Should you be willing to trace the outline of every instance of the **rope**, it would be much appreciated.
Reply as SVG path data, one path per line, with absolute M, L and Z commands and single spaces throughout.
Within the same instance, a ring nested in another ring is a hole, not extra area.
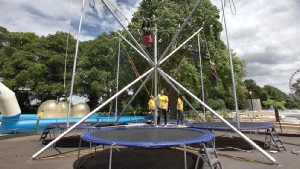
M 126 49 L 123 47 L 123 48 L 125 52 L 127 57 L 130 64 L 133 69 L 134 72 L 137 77 L 140 77 L 140 75 L 133 62 Z M 146 86 L 144 84 L 144 87 L 148 95 L 150 95 L 150 94 Z M 140 80 L 143 84 L 143 80 L 141 79 Z
M 109 120 L 112 108 L 112 103 L 111 101 L 108 114 L 108 118 L 107 118 L 106 122 Z
M 209 56 L 209 60 L 211 56 L 209 49 L 206 38 L 204 30 L 203 32 L 204 37 L 206 48 L 206 52 L 207 52 Z M 204 29 L 204 27 L 202 28 Z
M 227 1 L 229 2 L 232 15 L 236 15 L 236 8 L 233 0 L 231 0 L 233 5 L 234 11 L 232 10 L 232 6 L 230 2 L 230 0 Z M 224 3 L 225 5 L 225 2 Z
M 173 11 L 171 15 L 168 16 L 171 16 L 167 18 L 170 18 L 171 17 L 179 10 L 186 4 L 187 0 L 186 0 L 174 11 Z M 157 27 L 159 28 L 160 27 L 167 21 L 163 21 L 160 25 L 159 23 L 160 26 Z
M 124 14 L 117 8 L 111 3 L 110 4 L 109 0 L 107 2 L 121 14 L 129 24 L 130 22 Z
M 66 88 L 66 69 L 67 59 L 68 53 L 69 39 L 70 32 L 71 18 L 71 12 L 72 4 L 72 0 L 70 1 L 71 5 L 70 3 L 69 17 L 69 20 L 68 31 L 66 43 L 67 43 L 66 48 L 65 62 L 64 73 L 64 91 Z
M 128 9 L 128 7 L 125 3 L 121 2 L 120 3 L 131 12 L 134 13 L 129 7 Z
M 95 6 L 95 2 L 96 1 L 92 0 L 89 1 L 89 6 L 92 8 L 96 7 Z M 90 2 L 92 1 L 93 3 Z
M 230 2 L 230 0 L 228 0 L 230 7 L 232 15 L 236 15 L 236 8 L 233 0 L 231 0 L 233 5 L 234 11 L 232 10 L 232 6 Z M 224 15 L 222 12 L 222 15 L 221 22 L 223 22 Z M 226 0 L 224 2 L 224 7 L 225 9 L 226 1 Z

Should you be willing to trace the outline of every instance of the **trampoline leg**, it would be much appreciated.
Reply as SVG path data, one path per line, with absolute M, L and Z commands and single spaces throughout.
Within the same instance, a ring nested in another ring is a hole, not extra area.
M 109 169 L 111 169 L 112 157 L 112 153 L 113 143 L 111 143 L 110 146 L 110 154 L 109 165 Z
M 186 154 L 186 145 L 184 145 L 184 161 L 185 169 L 187 169 L 187 165 Z
M 79 162 L 80 152 L 82 139 L 80 139 L 78 153 L 78 155 L 76 168 L 78 169 L 80 166 L 78 166 Z

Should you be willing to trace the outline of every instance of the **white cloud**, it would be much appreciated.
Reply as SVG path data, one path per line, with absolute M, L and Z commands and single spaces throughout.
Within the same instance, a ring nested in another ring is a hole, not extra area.
M 246 79 L 252 79 L 256 81 L 256 83 L 262 87 L 269 84 L 289 94 L 289 81 L 291 76 L 299 67 L 299 53 L 300 33 L 299 29 L 300 25 L 298 19 L 300 15 L 299 10 L 300 5 L 298 1 L 294 0 L 278 1 L 265 1 L 255 0 L 251 1 L 239 0 L 234 0 L 236 8 L 236 15 L 232 15 L 229 6 L 228 1 L 226 1 L 225 14 L 229 37 L 230 46 L 237 54 L 239 58 L 246 60 L 247 66 L 247 74 Z M 211 0 L 220 10 L 222 8 L 219 0 Z M 221 38 L 226 42 L 225 32 L 223 32 Z
M 11 1 L 0 0 L 0 6 L 1 4 L 0 13 L 1 16 L 0 21 L 0 25 L 12 32 L 33 32 L 40 36 L 42 35 L 46 36 L 49 34 L 53 34 L 58 31 L 68 32 L 69 24 L 67 23 L 71 22 L 70 32 L 75 38 L 77 37 L 82 5 L 82 1 L 78 1 L 70 0 L 66 1 L 56 0 L 9 0 Z M 116 30 L 122 28 L 110 13 L 101 1 L 95 1 L 95 7 L 91 8 L 93 1 L 86 0 L 83 10 L 84 10 L 82 22 L 82 31 L 80 36 L 81 40 L 87 40 L 94 39 L 95 37 L 103 32 L 108 32 L 112 30 Z M 133 12 L 137 10 L 140 0 L 135 0 L 118 2 L 115 0 L 109 1 L 117 8 L 111 7 L 114 12 L 125 26 L 126 26 L 131 19 Z M 115 9 L 121 9 L 122 14 Z M 126 5 L 126 3 L 130 3 L 130 5 Z

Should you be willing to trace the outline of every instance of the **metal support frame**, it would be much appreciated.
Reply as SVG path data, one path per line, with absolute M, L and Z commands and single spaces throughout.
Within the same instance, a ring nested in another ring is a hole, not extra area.
M 80 120 L 59 136 L 44 147 L 32 156 L 31 159 L 34 159 L 43 152 L 54 144 L 59 140 L 66 135 L 76 127 L 92 115 L 109 103 L 118 96 L 129 88 L 136 83 L 141 79 L 153 71 L 153 68 L 150 69 L 150 70 L 146 72 L 138 78 L 131 83 L 129 84 L 117 93 L 107 100 L 106 101 L 91 112 Z
M 139 92 L 143 87 L 152 75 L 152 73 L 150 73 L 146 78 L 143 83 L 142 83 L 138 89 L 131 98 L 130 100 L 125 107 L 118 117 L 115 121 L 115 122 L 119 122 L 118 121 L 124 112 L 135 98 Z
M 175 40 L 179 35 L 185 25 L 195 11 L 199 4 L 200 4 L 201 0 L 198 0 L 196 4 L 191 12 L 171 42 L 157 63 L 157 35 L 155 36 L 154 49 L 155 50 L 154 55 L 154 65 L 151 69 L 146 72 L 141 76 L 125 87 L 113 96 L 98 107 L 83 118 L 74 125 L 67 130 L 51 142 L 35 154 L 33 155 L 31 159 L 34 159 L 52 145 L 67 134 L 77 126 L 84 121 L 89 117 L 114 99 L 133 85 L 138 81 L 150 73 L 154 70 L 155 78 L 155 97 L 157 97 L 157 72 L 164 77 L 165 76 L 173 83 L 180 87 L 183 90 L 202 105 L 208 110 L 210 111 L 217 117 L 243 138 L 246 141 L 257 149 L 274 164 L 278 165 L 277 161 L 266 152 L 257 145 L 237 129 L 224 119 L 217 113 L 208 106 L 184 87 L 160 69 L 158 67 L 158 63 L 161 64 L 161 61 L 167 53 L 173 44 Z M 120 21 L 114 13 L 107 4 L 105 0 L 102 1 L 111 13 L 124 29 L 128 33 L 131 38 L 149 60 L 151 60 L 150 58 L 138 43 L 135 39 Z M 230 56 L 231 70 L 234 92 L 236 108 L 237 109 L 236 97 L 234 80 L 231 55 L 228 38 L 227 36 L 228 47 L 228 51 Z M 221 0 L 223 11 L 224 15 L 224 10 L 223 1 Z M 225 23 L 226 37 L 227 35 L 227 29 Z M 157 124 L 157 119 L 155 119 L 155 124 Z M 157 118 L 157 111 L 156 113 L 155 112 Z M 85 1 L 83 0 L 83 5 Z M 224 19 L 225 22 L 225 16 Z M 238 115 L 238 109 L 237 112 Z
M 203 122 L 204 120 L 200 115 L 189 102 L 183 95 L 182 98 L 193 111 Z M 162 75 L 162 76 L 166 81 L 166 82 L 170 84 L 173 89 L 178 93 L 180 93 L 180 91 L 178 89 L 166 76 Z
M 152 60 L 148 60 L 150 59 L 148 58 L 142 53 L 134 46 L 121 34 L 117 31 L 117 33 L 118 33 L 121 38 L 122 36 L 122 39 L 126 42 L 137 52 L 139 53 L 137 54 L 140 54 L 152 67 L 154 64 Z
M 200 75 L 201 85 L 202 97 L 202 101 L 205 102 L 204 94 L 204 90 L 203 77 L 202 68 L 203 68 L 201 56 L 200 40 L 200 33 L 198 33 L 198 38 L 197 36 L 198 44 L 198 51 L 199 59 Z M 205 108 L 206 107 L 202 106 L 203 110 L 204 119 L 204 123 L 206 120 L 206 115 Z
M 240 128 L 240 124 L 239 111 L 238 106 L 236 93 L 235 82 L 233 67 L 231 51 L 230 50 L 230 46 L 227 30 L 225 15 L 224 8 L 223 0 L 221 0 L 222 6 L 223 15 L 225 31 L 226 35 L 227 43 L 228 55 L 229 53 L 230 66 L 232 82 L 233 91 L 234 99 L 236 114 L 237 127 L 238 129 Z
M 138 47 L 143 54 L 150 60 L 151 60 L 151 59 L 141 46 L 139 44 L 136 40 L 126 28 L 122 23 L 120 20 L 112 10 L 107 4 L 106 0 L 102 0 L 102 1 L 104 4 L 114 17 L 119 23 L 130 37 L 132 40 Z
M 227 121 L 221 116 L 208 106 L 204 103 L 198 98 L 184 87 L 160 69 L 158 69 L 158 71 L 159 73 L 164 75 L 183 90 L 188 94 L 202 105 L 208 110 L 211 112 L 223 122 L 227 125 L 234 131 L 239 135 L 246 141 L 261 152 L 261 153 L 276 165 L 278 165 L 277 161 L 265 151 L 256 144 L 241 132 Z
M 161 61 L 165 56 L 170 49 L 177 38 L 187 23 L 194 13 L 198 7 L 201 1 L 202 0 L 198 0 L 196 4 L 195 3 L 194 7 L 188 16 L 185 20 L 183 24 L 182 24 L 180 28 L 172 40 L 169 45 L 161 56 L 158 62 L 160 63 Z
M 184 42 L 172 52 L 167 56 L 159 62 L 159 66 L 160 65 L 164 62 L 176 52 L 189 41 L 203 29 L 203 27 L 202 27 L 197 31 Z
M 118 88 L 119 82 L 118 84 L 119 80 L 119 70 L 120 56 L 120 52 L 121 40 L 119 36 L 118 50 L 118 54 L 117 67 L 117 72 L 116 87 L 116 93 L 118 92 Z M 116 97 L 115 104 L 115 121 L 117 118 L 117 113 L 118 107 L 117 109 L 118 105 L 118 97 Z
M 69 98 L 69 102 L 67 118 L 67 128 L 69 128 L 69 124 L 71 108 L 72 102 L 73 92 L 73 88 L 75 76 L 76 70 L 76 66 L 78 54 L 78 50 L 79 46 L 80 38 L 81 27 L 83 15 L 84 9 L 85 0 L 83 0 L 82 3 L 82 7 L 81 12 L 79 25 L 77 39 L 75 54 L 73 66 L 73 70 L 71 84 L 70 94 Z
M 154 82 L 155 80 L 154 85 L 154 96 L 156 99 L 158 94 L 156 93 L 158 92 L 157 89 L 157 62 L 158 64 L 157 57 L 157 32 L 154 39 Z M 154 121 L 156 126 L 157 124 L 157 120 L 158 114 L 157 110 L 158 106 L 158 100 L 155 100 L 155 110 Z

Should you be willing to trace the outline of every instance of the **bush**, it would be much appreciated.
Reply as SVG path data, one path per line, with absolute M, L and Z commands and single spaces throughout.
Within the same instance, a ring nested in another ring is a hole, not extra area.
M 224 100 L 220 99 L 207 99 L 206 104 L 214 110 L 225 110 L 226 108 Z

